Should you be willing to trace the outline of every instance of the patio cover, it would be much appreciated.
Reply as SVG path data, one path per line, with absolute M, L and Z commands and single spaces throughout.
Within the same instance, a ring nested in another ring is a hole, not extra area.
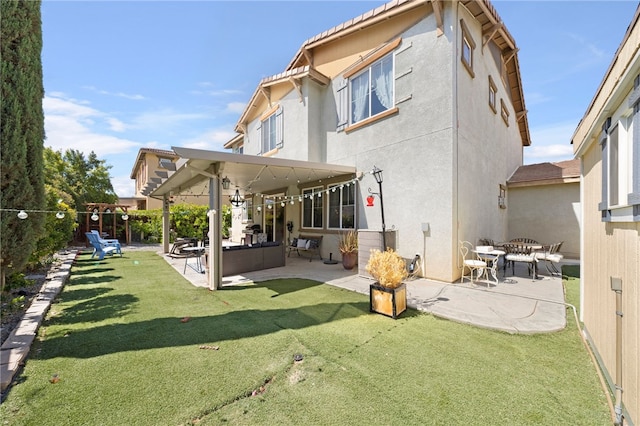
M 166 200 L 163 204 L 163 249 L 166 254 L 169 250 L 169 219 L 168 198 L 174 194 L 204 195 L 208 193 L 210 214 L 209 280 L 209 288 L 213 290 L 220 287 L 222 280 L 222 245 L 221 230 L 222 224 L 221 215 L 217 214 L 221 209 L 223 198 L 234 194 L 238 188 L 243 196 L 249 194 L 266 194 L 291 186 L 324 180 L 341 176 L 356 177 L 356 167 L 350 166 L 240 154 L 176 147 L 171 148 L 180 158 L 180 167 L 173 173 L 169 172 L 167 178 L 163 178 L 161 183 L 149 196 Z M 226 176 L 230 181 L 229 189 L 222 190 L 222 180 Z

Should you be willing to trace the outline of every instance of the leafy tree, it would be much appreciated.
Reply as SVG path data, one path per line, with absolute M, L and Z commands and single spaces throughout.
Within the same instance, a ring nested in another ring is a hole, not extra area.
M 58 212 L 55 214 L 49 214 L 45 215 L 45 220 L 44 231 L 41 236 L 37 241 L 35 249 L 32 253 L 30 263 L 37 264 L 57 251 L 65 248 L 72 239 L 75 230 L 77 226 L 76 220 L 76 211 L 69 206 L 73 201 L 70 195 L 46 183 L 45 188 L 47 202 L 45 210 Z M 59 213 L 63 217 L 58 217 Z
M 99 160 L 93 151 L 85 158 L 83 153 L 77 150 L 69 149 L 64 152 L 54 151 L 50 148 L 45 148 L 44 154 L 45 162 L 45 181 L 55 187 L 60 189 L 71 196 L 73 200 L 73 208 L 79 211 L 84 211 L 84 203 L 116 203 L 118 198 L 113 188 L 109 174 L 111 166 L 106 164 L 105 160 Z
M 40 213 L 45 203 L 43 168 L 44 116 L 42 105 L 44 93 L 41 62 L 42 40 L 40 1 L 1 0 L 0 7 L 1 100 L 0 141 L 1 152 L 0 199 L 1 216 L 0 221 L 0 282 L 4 289 L 5 276 L 12 270 L 21 270 L 29 258 L 43 227 L 45 215 Z M 13 209 L 23 209 L 31 212 L 26 220 L 20 220 Z

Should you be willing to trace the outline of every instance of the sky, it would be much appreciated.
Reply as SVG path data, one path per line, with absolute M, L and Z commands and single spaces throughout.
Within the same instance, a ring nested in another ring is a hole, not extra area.
M 261 79 L 282 72 L 305 40 L 385 3 L 381 1 L 167 1 L 153 0 L 71 1 L 43 0 L 42 6 L 45 145 L 56 150 L 76 149 L 87 155 L 92 151 L 109 166 L 113 186 L 119 198 L 134 196 L 134 182 L 130 177 L 139 148 L 170 149 L 174 146 L 223 151 L 223 145 L 235 135 L 235 124 Z M 493 0 L 493 5 L 516 42 L 532 144 L 524 149 L 524 164 L 564 161 L 573 158 L 570 139 L 611 62 L 638 5 L 638 1 L 563 1 Z

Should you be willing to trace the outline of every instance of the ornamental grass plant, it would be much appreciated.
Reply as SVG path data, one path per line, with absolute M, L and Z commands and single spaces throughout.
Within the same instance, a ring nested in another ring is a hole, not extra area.
M 366 271 L 378 282 L 380 286 L 393 289 L 399 287 L 408 276 L 405 260 L 394 250 L 388 248 L 385 252 L 375 249 L 371 250 L 371 255 L 366 266 Z
M 358 238 L 357 231 L 353 230 L 350 230 L 345 233 L 341 234 L 338 244 L 338 248 L 341 254 L 352 253 L 357 253 L 358 249 Z
M 409 425 L 426 424 L 477 425 L 611 425 L 605 397 L 570 314 L 566 330 L 542 335 L 513 335 L 448 321 L 410 309 L 394 322 L 381 315 L 370 315 L 368 296 L 306 279 L 282 279 L 224 287 L 216 292 L 194 287 L 154 252 L 125 251 L 124 257 L 96 261 L 83 254 L 72 269 L 72 275 L 49 312 L 22 372 L 0 406 L 1 423 L 12 425 L 334 425 Z

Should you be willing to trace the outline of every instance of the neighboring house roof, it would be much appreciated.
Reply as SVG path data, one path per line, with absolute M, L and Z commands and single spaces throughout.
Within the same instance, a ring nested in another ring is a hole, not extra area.
M 228 149 L 234 147 L 238 142 L 242 142 L 243 140 L 244 139 L 242 134 L 237 134 L 230 140 L 224 144 L 223 148 Z
M 175 152 L 171 150 L 167 150 L 150 148 L 141 148 L 138 153 L 131 172 L 130 178 L 135 180 L 137 171 L 146 153 L 154 154 L 159 157 L 170 158 L 176 160 L 180 158 Z
M 442 34 L 443 16 L 441 0 L 393 0 L 363 14 L 325 31 L 305 41 L 286 68 L 284 73 L 262 79 L 239 120 L 236 126 L 236 131 L 243 131 L 243 125 L 248 115 L 260 94 L 268 96 L 267 86 L 280 82 L 289 81 L 297 88 L 296 80 L 308 75 L 321 84 L 328 84 L 329 78 L 318 72 L 313 67 L 313 56 L 311 51 L 316 48 L 380 22 L 418 7 L 422 7 L 427 3 L 431 3 L 439 30 L 438 34 Z M 483 33 L 482 47 L 492 41 L 498 46 L 504 56 L 511 98 L 522 141 L 523 146 L 531 145 L 526 108 L 521 80 L 517 53 L 518 49 L 514 40 L 489 0 L 464 0 L 460 2 L 474 17 L 481 24 Z
M 539 185 L 578 182 L 580 177 L 580 159 L 573 159 L 565 161 L 553 163 L 549 162 L 520 166 L 507 182 L 510 187 Z

